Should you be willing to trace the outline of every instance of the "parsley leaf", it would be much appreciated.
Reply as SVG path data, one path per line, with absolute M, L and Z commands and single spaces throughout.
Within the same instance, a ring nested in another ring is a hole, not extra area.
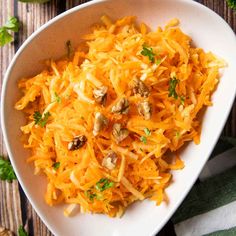
M 114 182 L 113 182 L 106 178 L 102 178 L 96 183 L 95 187 L 96 189 L 102 192 L 105 190 L 114 186 Z
M 54 91 L 55 100 L 57 103 L 61 103 L 61 97 L 59 97 L 59 95 L 55 92 Z
M 4 46 L 4 45 L 13 41 L 13 36 L 8 32 L 10 31 L 14 32 L 18 32 L 19 30 L 20 24 L 16 17 L 12 17 L 1 27 L 0 28 L 0 46 Z
M 8 30 L 10 30 L 14 32 L 18 32 L 20 27 L 20 24 L 17 18 L 16 17 L 12 17 L 4 24 L 6 25 L 2 26 Z
M 50 115 L 52 115 L 48 112 L 47 111 L 44 115 L 44 118 L 42 115 L 39 111 L 36 111 L 33 116 L 35 123 L 36 125 L 37 123 L 40 127 L 44 127 L 46 124 Z
M 231 9 L 236 10 L 236 0 L 226 0 L 228 5 Z
M 15 174 L 12 166 L 9 160 L 4 159 L 3 156 L 0 156 L 0 179 L 2 180 L 6 180 L 10 182 L 15 179 L 16 179 L 16 175 Z
M 4 45 L 13 41 L 13 36 L 8 32 L 6 28 L 2 27 L 1 29 L 0 27 L 0 46 L 4 46 Z
M 23 226 L 21 225 L 18 230 L 18 236 L 28 236 L 28 234 L 25 230 Z
M 144 128 L 144 131 L 146 135 L 146 136 L 144 136 L 142 136 L 140 137 L 140 141 L 144 143 L 145 144 L 147 144 L 147 137 L 145 137 L 148 136 L 152 135 L 151 134 L 151 132 L 148 128 Z
M 56 171 L 60 166 L 60 162 L 56 162 L 53 164 L 53 167 Z
M 87 197 L 92 201 L 95 199 L 93 198 L 97 198 L 97 194 L 96 193 L 92 193 L 92 191 L 90 190 L 88 190 L 84 192 L 85 196 Z
M 168 96 L 170 97 L 174 97 L 176 100 L 178 97 L 178 95 L 176 91 L 176 87 L 179 82 L 178 78 L 177 80 L 176 77 L 174 77 L 170 79 L 169 88 L 169 92 Z
M 38 111 L 36 111 L 33 116 L 34 120 L 36 124 L 39 123 L 39 122 L 42 118 L 42 116 L 40 112 Z
M 144 131 L 147 136 L 150 136 L 151 135 L 151 131 L 147 128 L 144 128 Z
M 152 63 L 154 63 L 155 59 L 155 53 L 154 53 L 152 48 L 151 47 L 147 47 L 144 43 L 143 47 L 143 51 L 142 49 L 141 53 L 143 56 L 147 56 Z
M 162 60 L 160 59 L 158 59 L 155 61 L 156 65 L 159 65 L 160 64 Z
M 185 97 L 184 96 L 180 96 L 180 101 L 182 105 L 184 105 L 185 99 Z
M 141 136 L 140 138 L 140 142 L 141 141 L 145 144 L 147 144 L 147 138 L 145 136 Z
M 176 138 L 179 139 L 180 137 L 180 132 L 178 131 L 176 131 Z

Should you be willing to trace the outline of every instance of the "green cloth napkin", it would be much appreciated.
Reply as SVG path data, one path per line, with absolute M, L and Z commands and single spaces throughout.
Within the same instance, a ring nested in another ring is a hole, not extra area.
M 231 236 L 236 235 L 236 139 L 230 138 L 221 138 L 218 142 L 209 160 L 200 175 L 199 179 L 173 217 L 172 220 L 174 224 L 175 232 L 177 236 L 200 236 L 204 235 L 211 236 Z

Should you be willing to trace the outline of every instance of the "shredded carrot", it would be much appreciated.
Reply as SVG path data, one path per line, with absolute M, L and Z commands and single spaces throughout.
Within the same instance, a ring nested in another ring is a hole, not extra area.
M 152 31 L 144 22 L 137 26 L 134 16 L 127 16 L 114 22 L 107 16 L 101 16 L 102 24 L 94 26 L 89 34 L 83 36 L 84 41 L 75 52 L 73 58 L 47 62 L 48 68 L 32 78 L 25 78 L 20 80 L 18 86 L 24 94 L 15 105 L 16 110 L 23 110 L 27 118 L 27 123 L 20 128 L 24 136 L 24 147 L 31 150 L 32 155 L 27 159 L 27 163 L 34 163 L 36 173 L 45 173 L 48 182 L 45 197 L 46 203 L 52 206 L 61 203 L 67 203 L 64 213 L 67 217 L 78 208 L 80 212 L 102 213 L 111 216 L 121 216 L 132 202 L 148 198 L 159 204 L 167 199 L 165 188 L 171 183 L 171 171 L 184 168 L 184 162 L 177 154 L 171 161 L 168 154 L 181 148 L 185 143 L 193 140 L 196 144 L 200 143 L 201 121 L 199 113 L 204 107 L 212 105 L 211 96 L 219 80 L 220 75 L 219 70 L 226 66 L 225 62 L 210 52 L 206 53 L 203 49 L 194 47 L 189 36 L 181 31 L 178 18 L 171 20 L 164 28 L 158 27 L 156 31 Z M 121 100 L 127 106 L 124 110 L 116 111 L 118 104 Z M 142 85 L 134 90 L 134 81 Z M 122 139 L 118 140 L 116 135 L 125 135 Z M 140 104 L 144 106 L 140 112 Z

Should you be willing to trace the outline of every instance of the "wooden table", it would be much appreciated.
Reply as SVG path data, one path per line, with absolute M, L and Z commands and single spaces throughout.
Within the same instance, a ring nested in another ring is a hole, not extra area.
M 15 34 L 15 41 L 11 45 L 7 45 L 0 49 L 0 86 L 1 86 L 5 72 L 10 61 L 20 46 L 25 40 L 26 38 L 47 21 L 66 10 L 88 1 L 84 0 L 53 0 L 49 3 L 45 4 L 31 4 L 21 3 L 16 0 L 0 0 L 0 26 L 7 20 L 9 16 L 17 16 L 23 24 L 19 33 Z M 0 225 L 13 231 L 13 232 L 17 232 L 18 227 L 22 225 L 26 226 L 30 235 L 39 236 L 47 236 L 52 235 L 37 215 L 30 204 L 17 181 L 10 183 L 0 181 Z M 236 32 L 236 13 L 227 7 L 225 0 L 199 0 L 199 2 L 207 6 L 212 9 L 226 20 Z M 222 134 L 224 135 L 236 137 L 236 104 L 235 104 L 228 119 L 227 123 Z M 169 235 L 167 236 L 175 235 L 173 232 L 173 225 L 172 225 L 170 221 L 158 235 Z M 3 143 L 2 134 L 0 137 L 0 152 L 5 155 L 7 154 Z

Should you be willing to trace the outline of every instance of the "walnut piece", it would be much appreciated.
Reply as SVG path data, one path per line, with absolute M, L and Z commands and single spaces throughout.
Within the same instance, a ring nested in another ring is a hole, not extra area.
M 150 93 L 149 89 L 145 84 L 144 82 L 139 79 L 135 78 L 133 81 L 133 93 L 135 94 L 139 94 L 143 97 L 148 97 Z
M 99 103 L 103 105 L 104 106 L 105 106 L 107 98 L 107 93 L 108 87 L 104 86 L 102 86 L 98 88 L 93 90 L 93 95 L 97 103 Z
M 112 133 L 115 139 L 116 143 L 118 143 L 122 141 L 126 138 L 127 138 L 129 134 L 129 130 L 125 128 L 122 128 L 121 124 L 117 123 L 116 122 L 113 126 L 113 128 Z
M 95 114 L 95 118 L 94 123 L 93 132 L 94 136 L 98 135 L 98 133 L 106 127 L 107 127 L 108 123 L 108 119 L 101 113 L 100 112 L 96 112 Z
M 116 153 L 114 151 L 110 150 L 107 155 L 103 158 L 102 165 L 103 166 L 110 170 L 113 170 L 114 169 L 116 165 L 117 159 L 118 158 Z
M 138 110 L 139 114 L 143 116 L 145 120 L 149 120 L 151 117 L 151 104 L 147 101 L 143 101 L 142 103 L 141 101 L 138 105 Z
M 128 114 L 129 108 L 129 102 L 126 98 L 122 98 L 112 107 L 111 112 L 113 113 L 124 114 Z
M 87 140 L 86 136 L 82 135 L 74 137 L 74 139 L 70 142 L 68 144 L 68 150 L 72 151 L 75 150 L 79 149 L 80 148 L 85 145 L 85 144 Z

